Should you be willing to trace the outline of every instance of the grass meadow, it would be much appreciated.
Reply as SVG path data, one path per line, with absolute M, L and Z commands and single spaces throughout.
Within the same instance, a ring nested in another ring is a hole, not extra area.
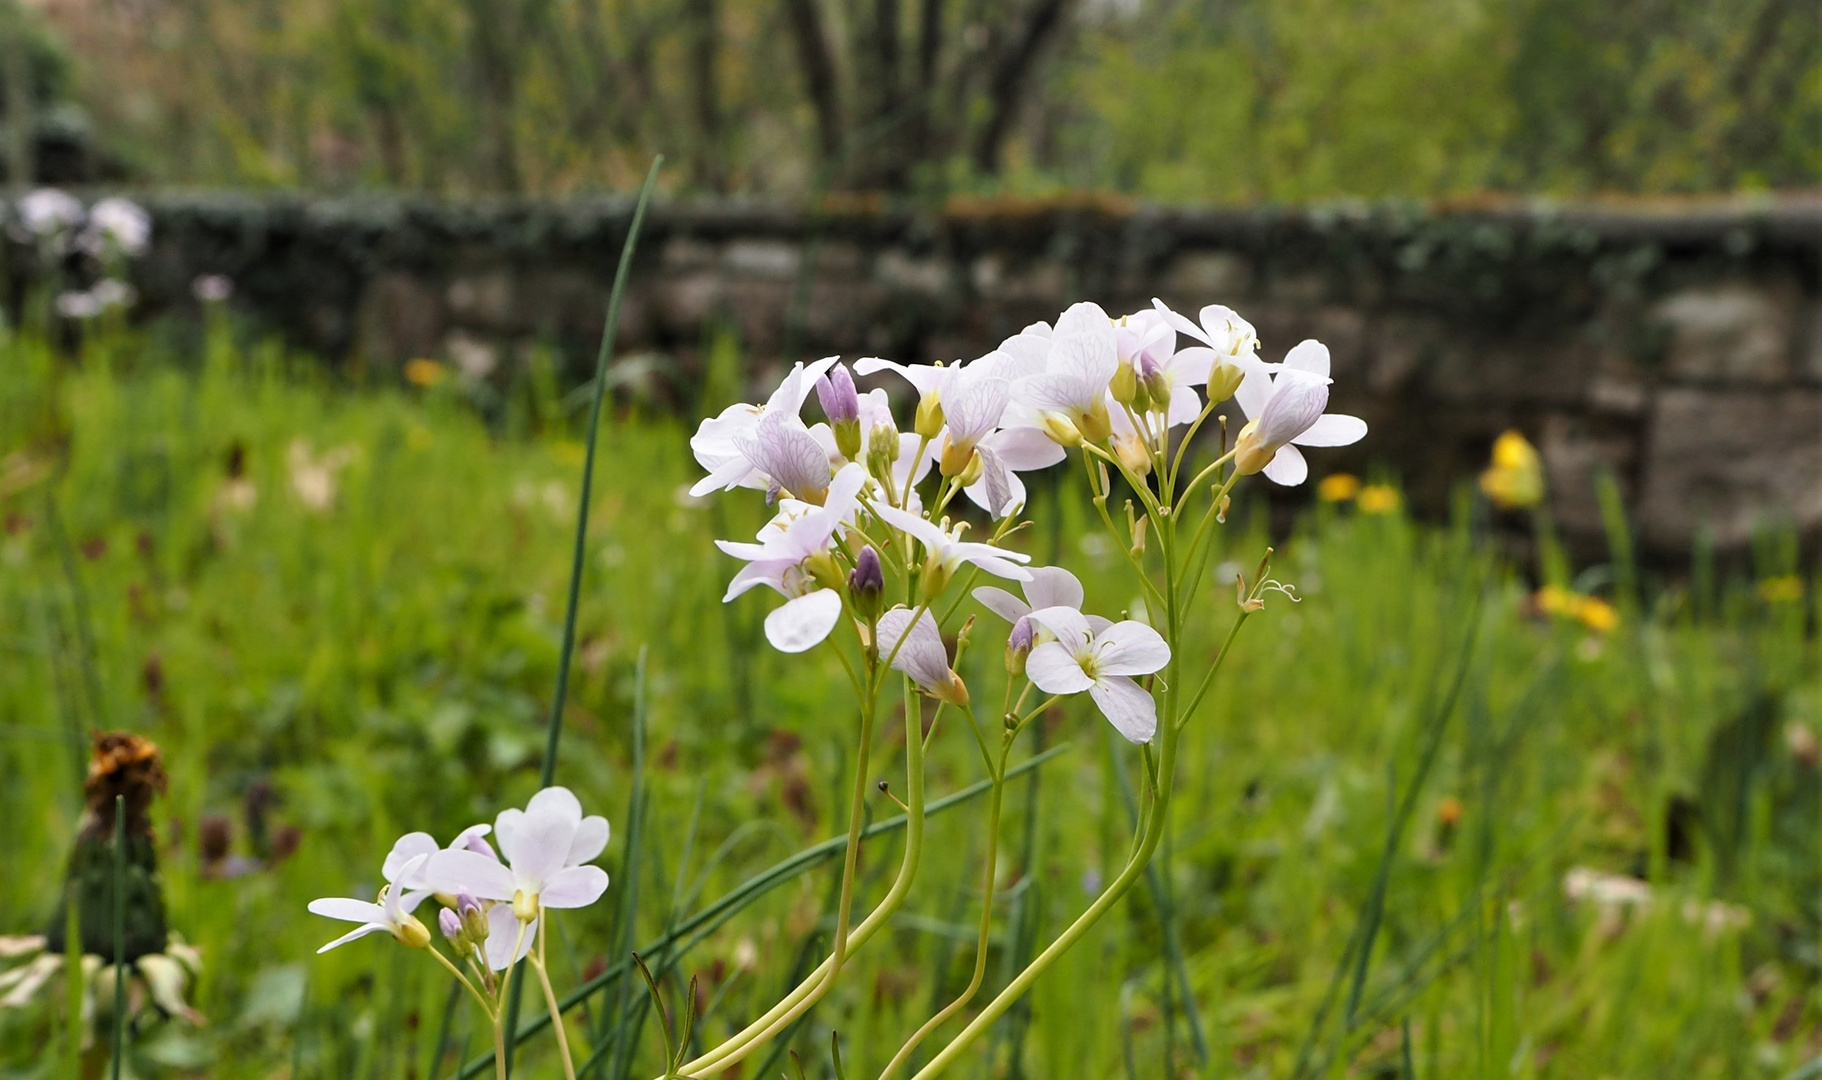
M 1389 498 L 1314 503 L 1282 537 L 1243 495 L 1213 560 L 1251 566 L 1276 541 L 1276 573 L 1303 593 L 1255 617 L 1185 738 L 1171 834 L 1149 878 L 1007 1017 L 958 1074 L 973 1077 L 1778 1078 L 1816 1075 L 1822 1048 L 1822 788 L 1815 568 L 1776 530 L 1730 569 L 1636 567 L 1618 522 L 1609 560 L 1561 570 L 1559 585 L 1602 596 L 1618 618 L 1597 625 L 1540 610 L 1530 574 L 1467 476 L 1451 521 L 1415 522 Z M 444 838 L 537 790 L 582 463 L 580 408 L 535 356 L 510 384 L 479 391 L 420 368 L 421 383 L 329 370 L 218 322 L 186 344 L 116 326 L 69 350 L 24 333 L 0 341 L 0 795 L 0 934 L 43 930 L 79 820 L 87 730 L 132 729 L 161 745 L 171 785 L 155 811 L 170 925 L 203 951 L 205 972 L 192 998 L 208 1025 L 152 1024 L 137 1032 L 129 1073 L 147 1077 L 443 1078 L 488 1047 L 486 1026 L 440 970 L 379 936 L 315 957 L 339 928 L 304 911 L 312 897 L 371 895 L 392 838 L 418 827 Z M 734 565 L 710 541 L 750 535 L 764 520 L 756 500 L 690 500 L 689 421 L 650 405 L 629 387 L 603 426 L 572 685 L 556 779 L 613 822 L 607 900 L 560 923 L 551 963 L 561 993 L 642 950 L 677 1012 L 697 976 L 695 1037 L 706 1043 L 749 1019 L 815 962 L 829 932 L 837 862 L 805 859 L 705 922 L 691 917 L 790 855 L 841 832 L 854 719 L 842 670 L 826 650 L 786 658 L 764 644 L 762 599 L 720 600 Z M 1131 835 L 1135 755 L 1081 699 L 1035 724 L 1020 757 L 1050 754 L 1009 786 L 989 992 L 1087 902 Z M 828 1076 L 831 1032 L 850 1076 L 876 1075 L 909 1029 L 968 980 L 982 838 L 978 804 L 935 816 L 913 901 L 791 1038 L 807 1077 Z M 1140 605 L 1120 554 L 1099 529 L 1074 471 L 1032 485 L 1060 525 L 1015 541 L 1038 560 L 1072 568 L 1104 611 Z M 570 1016 L 571 1042 L 601 1080 L 657 1075 L 661 1041 L 641 985 L 613 977 Z M 53 1077 L 63 1002 L 0 1012 L 0 1077 Z M 933 739 L 932 800 L 981 780 L 977 750 L 958 725 Z M 899 833 L 886 830 L 862 848 L 862 908 L 878 897 L 898 858 Z M 1236 611 L 1217 566 L 1193 637 L 1210 656 Z M 874 767 L 902 778 L 903 717 L 883 722 Z M 524 1044 L 520 1076 L 556 1075 L 547 1032 Z M 1000 685 L 998 648 L 973 648 L 968 679 Z M 783 1053 L 756 1056 L 739 1076 L 798 1075 Z M 739 355 L 725 342 L 715 350 L 729 401 Z M 876 822 L 899 813 L 884 793 L 869 808 Z

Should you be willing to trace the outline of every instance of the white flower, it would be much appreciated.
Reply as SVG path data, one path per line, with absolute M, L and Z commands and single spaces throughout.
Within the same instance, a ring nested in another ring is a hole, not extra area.
M 783 412 L 767 412 L 752 429 L 738 432 L 734 437 L 736 447 L 752 468 L 751 474 L 767 481 L 769 490 L 787 494 L 799 500 L 818 504 L 822 502 L 833 476 L 829 453 L 797 415 Z
M 1022 584 L 1023 600 L 996 586 L 982 586 L 973 590 L 972 595 L 988 609 L 1015 624 L 1035 610 L 1057 607 L 1080 611 L 1085 595 L 1081 582 L 1069 571 L 1060 567 L 1031 567 L 1030 579 Z M 1102 627 L 1109 625 L 1106 620 L 1088 615 L 1091 624 L 1098 621 Z
M 960 536 L 965 524 L 949 529 L 911 513 L 890 506 L 876 505 L 872 512 L 888 525 L 904 531 L 921 544 L 926 552 L 924 588 L 929 595 L 937 594 L 964 561 L 996 576 L 1023 581 L 1030 580 L 1030 573 L 1018 564 L 1028 562 L 1030 557 L 1022 553 L 1010 551 L 985 543 L 962 541 Z
M 1291 350 L 1281 365 L 1275 367 L 1252 360 L 1242 364 L 1249 369 L 1234 398 L 1249 420 L 1237 438 L 1235 464 L 1242 475 L 1263 471 L 1273 482 L 1290 487 L 1307 478 L 1308 465 L 1294 444 L 1313 447 L 1347 446 L 1363 438 L 1368 428 L 1360 418 L 1342 414 L 1327 414 L 1330 359 L 1328 348 L 1315 340 L 1305 340 Z
M 1202 308 L 1199 314 L 1200 325 L 1171 309 L 1159 299 L 1153 298 L 1154 309 L 1176 330 L 1212 348 L 1219 356 L 1234 359 L 1254 355 L 1258 347 L 1257 335 L 1253 326 L 1231 309 L 1222 305 L 1209 305 Z
M 50 238 L 76 226 L 83 219 L 82 203 L 73 196 L 57 189 L 41 188 L 31 192 L 18 201 L 17 209 L 21 224 L 36 238 Z
M 596 902 L 609 885 L 607 872 L 589 863 L 604 851 L 609 835 L 608 821 L 602 816 L 584 817 L 579 801 L 566 787 L 547 787 L 533 796 L 525 810 L 506 809 L 497 816 L 493 831 L 506 864 L 469 850 L 445 850 L 430 856 L 424 878 L 441 893 L 465 892 L 483 899 L 512 902 L 512 912 L 520 923 L 530 923 L 543 908 L 580 908 Z
M 741 448 L 741 440 L 751 435 L 765 416 L 775 413 L 797 418 L 816 381 L 837 361 L 838 357 L 828 357 L 809 364 L 797 363 L 763 405 L 737 404 L 729 407 L 716 417 L 704 420 L 690 441 L 692 452 L 709 475 L 694 485 L 690 493 L 700 496 L 718 489 L 727 490 L 737 486 L 765 489 L 771 478 L 758 472 Z
M 419 831 L 406 834 L 397 840 L 383 862 L 382 876 L 399 887 L 414 890 L 425 890 L 431 888 L 423 872 L 424 866 L 430 856 L 441 850 L 431 834 Z M 448 846 L 448 850 L 466 850 L 475 852 L 497 860 L 492 848 L 484 838 L 492 830 L 490 825 L 483 823 L 472 826 L 458 834 Z M 414 868 L 408 876 L 406 870 L 408 866 Z
M 1026 676 L 1041 690 L 1051 694 L 1075 694 L 1086 690 L 1106 717 L 1123 736 L 1134 743 L 1148 743 L 1157 731 L 1156 707 L 1152 696 L 1131 677 L 1156 672 L 1170 662 L 1170 647 L 1157 632 L 1147 625 L 1131 620 L 1115 623 L 1096 631 L 1082 613 L 1064 605 L 1031 611 L 1030 619 L 1055 635 L 1054 640 L 1035 645 L 1026 662 Z
M 902 607 L 896 607 L 881 615 L 878 624 L 878 647 L 880 657 L 891 657 L 890 666 L 910 677 L 916 685 L 932 696 L 951 704 L 964 705 L 968 700 L 967 688 L 949 665 L 947 653 L 934 618 L 927 609 L 919 609 L 914 622 L 912 612 Z
M 388 883 L 380 892 L 378 904 L 349 898 L 323 898 L 309 902 L 308 909 L 313 914 L 361 924 L 354 930 L 324 945 L 318 950 L 319 954 L 373 933 L 387 932 L 402 944 L 415 948 L 427 947 L 430 939 L 429 932 L 411 912 L 431 893 L 429 889 L 407 889 L 403 883 L 419 879 L 425 863 L 432 856 L 420 853 L 397 865 L 389 857 L 388 870 L 384 874 Z
M 234 286 L 231 278 L 222 274 L 203 274 L 194 278 L 191 285 L 192 293 L 197 300 L 203 303 L 221 303 L 231 298 Z
M 1104 441 L 1108 434 L 1106 397 L 1109 385 L 1119 366 L 1113 325 L 1099 305 L 1080 303 L 1065 311 L 1052 335 L 1042 372 L 1023 376 L 1014 386 L 1015 401 L 1036 413 L 1059 442 L 1069 442 L 1071 431 L 1094 444 Z
M 841 593 L 828 586 L 839 580 L 832 570 L 819 580 L 810 561 L 827 555 L 838 529 L 857 504 L 856 497 L 869 478 L 863 466 L 851 463 L 843 468 L 830 485 L 825 505 L 817 508 L 787 500 L 781 503 L 780 514 L 760 532 L 759 543 L 716 542 L 723 552 L 749 563 L 731 581 L 723 601 L 728 602 L 754 587 L 764 585 L 786 597 L 788 602 L 768 615 L 765 621 L 767 640 L 784 653 L 803 652 L 824 640 L 838 623 L 843 609 Z
M 127 256 L 137 256 L 143 253 L 149 245 L 152 228 L 150 215 L 140 206 L 125 198 L 109 197 L 98 201 L 90 210 L 82 241 L 85 247 L 98 253 L 111 249 Z

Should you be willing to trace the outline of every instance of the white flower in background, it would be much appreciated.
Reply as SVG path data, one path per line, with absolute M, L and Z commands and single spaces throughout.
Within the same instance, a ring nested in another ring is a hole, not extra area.
M 110 308 L 129 306 L 136 298 L 136 291 L 128 284 L 112 279 L 103 279 L 87 290 L 65 291 L 57 296 L 54 308 L 61 317 L 80 320 L 96 317 Z
M 868 479 L 864 466 L 852 463 L 844 467 L 831 484 L 824 507 L 781 500 L 780 513 L 759 535 L 759 543 L 716 542 L 723 552 L 749 563 L 732 580 L 723 599 L 725 603 L 761 584 L 788 598 L 786 603 L 769 614 L 764 622 L 768 641 L 783 653 L 803 652 L 824 640 L 838 623 L 843 609 L 840 573 L 829 553 L 837 531 L 857 504 L 856 498 Z
M 914 620 L 912 611 L 902 607 L 896 607 L 881 615 L 878 624 L 878 648 L 880 657 L 891 657 L 891 667 L 909 676 L 918 687 L 931 696 L 950 704 L 965 705 L 969 699 L 966 686 L 949 665 L 948 656 L 934 617 L 927 609 L 918 609 Z
M 233 280 L 224 274 L 202 274 L 193 279 L 191 286 L 193 296 L 200 302 L 206 304 L 221 303 L 231 298 L 234 288 Z
M 596 902 L 608 886 L 608 874 L 590 863 L 604 851 L 610 833 L 604 816 L 584 816 L 578 799 L 565 787 L 548 787 L 535 794 L 525 810 L 503 810 L 494 822 L 494 835 L 505 864 L 470 850 L 443 850 L 429 857 L 424 877 L 436 891 L 453 894 L 464 892 L 483 899 L 511 902 L 511 911 L 519 923 L 530 924 L 543 908 L 581 908 Z
M 1097 444 L 1104 442 L 1110 433 L 1106 392 L 1120 365 L 1113 325 L 1099 305 L 1079 302 L 1064 313 L 1053 332 L 1042 372 L 1021 377 L 1013 388 L 1016 402 L 1035 413 L 1055 441 L 1067 447 L 1082 439 Z
M 429 889 L 408 889 L 401 883 L 417 879 L 430 855 L 419 854 L 392 868 L 393 872 L 386 875 L 388 883 L 380 892 L 379 904 L 348 898 L 324 898 L 311 901 L 308 906 L 310 913 L 361 924 L 356 929 L 324 945 L 318 950 L 319 954 L 374 933 L 387 932 L 406 947 L 423 948 L 430 943 L 430 933 L 412 913 L 421 902 L 431 894 Z
M 97 255 L 111 250 L 130 257 L 142 255 L 149 246 L 152 229 L 151 217 L 142 207 L 125 198 L 109 197 L 96 202 L 91 208 L 79 244 Z
M 735 487 L 767 488 L 771 478 L 759 472 L 741 449 L 742 440 L 749 437 L 767 414 L 782 414 L 797 418 L 816 381 L 837 361 L 838 357 L 828 357 L 809 364 L 797 363 L 764 404 L 757 406 L 743 403 L 730 406 L 717 416 L 703 421 L 689 443 L 696 459 L 709 474 L 691 488 L 691 494 L 700 496 L 715 490 L 729 490 Z
M 313 454 L 307 442 L 300 438 L 293 441 L 287 449 L 287 464 L 294 493 L 307 509 L 321 514 L 333 507 L 339 488 L 338 474 L 358 457 L 358 447 L 347 445 L 324 451 L 321 455 Z
M 1290 487 L 1306 480 L 1309 467 L 1296 446 L 1333 447 L 1350 445 L 1364 437 L 1368 426 L 1359 418 L 1343 414 L 1327 414 L 1330 361 L 1328 348 L 1315 340 L 1305 340 L 1291 350 L 1281 365 L 1275 367 L 1254 361 L 1234 398 L 1249 419 L 1236 440 L 1235 466 L 1243 476 L 1262 471 L 1273 482 Z
M 50 239 L 76 227 L 83 219 L 83 207 L 79 200 L 65 192 L 50 188 L 42 188 L 33 191 L 18 200 L 16 207 L 20 223 L 36 239 Z
M 950 527 L 936 524 L 914 514 L 889 506 L 873 506 L 873 513 L 887 524 L 908 534 L 922 545 L 927 555 L 923 568 L 923 587 L 927 597 L 938 596 L 961 564 L 968 563 L 996 576 L 1023 581 L 1030 579 L 1030 573 L 1018 564 L 1029 562 L 1030 556 L 985 543 L 964 541 L 959 538 L 966 523 Z
M 1151 695 L 1132 677 L 1157 672 L 1170 661 L 1170 647 L 1154 629 L 1131 619 L 1095 630 L 1083 613 L 1065 605 L 1032 611 L 1029 618 L 1055 636 L 1053 640 L 1034 645 L 1026 662 L 1025 674 L 1039 689 L 1051 694 L 1073 694 L 1087 691 L 1105 716 L 1124 737 L 1135 743 L 1149 742 L 1156 734 L 1156 705 Z

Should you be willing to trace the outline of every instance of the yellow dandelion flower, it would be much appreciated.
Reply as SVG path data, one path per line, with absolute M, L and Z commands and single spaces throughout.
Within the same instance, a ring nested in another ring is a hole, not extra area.
M 1359 478 L 1349 473 L 1334 473 L 1324 477 L 1319 483 L 1317 489 L 1318 498 L 1324 502 L 1335 503 L 1353 500 L 1361 490 L 1362 484 Z
M 1357 505 L 1362 512 L 1375 514 L 1390 513 L 1399 509 L 1402 504 L 1402 498 L 1398 490 L 1388 485 L 1368 485 L 1360 489 L 1357 498 Z
M 1491 466 L 1481 474 L 1479 483 L 1484 494 L 1500 508 L 1509 510 L 1536 506 L 1544 495 L 1544 480 L 1541 460 L 1535 448 L 1517 430 L 1507 430 L 1494 443 Z
M 408 361 L 404 367 L 404 374 L 408 382 L 419 387 L 429 387 L 440 383 L 445 376 L 446 372 L 442 364 L 432 359 L 424 358 L 417 358 Z

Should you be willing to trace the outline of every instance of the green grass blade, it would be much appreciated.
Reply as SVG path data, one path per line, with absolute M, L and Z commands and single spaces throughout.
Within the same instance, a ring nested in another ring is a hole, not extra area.
M 623 296 L 639 234 L 663 159 L 661 154 L 654 159 L 636 203 L 611 291 L 603 334 L 598 351 L 581 486 L 578 501 L 577 522 L 556 681 L 549 718 L 546 748 L 541 771 L 540 788 L 553 784 L 574 647 L 580 587 L 584 563 L 589 510 L 601 409 L 607 383 L 607 370 L 611 362 Z M 522 964 L 513 970 L 507 1026 L 515 1031 L 524 993 L 524 969 Z M 506 1073 L 510 1078 L 516 1040 L 507 1046 Z

